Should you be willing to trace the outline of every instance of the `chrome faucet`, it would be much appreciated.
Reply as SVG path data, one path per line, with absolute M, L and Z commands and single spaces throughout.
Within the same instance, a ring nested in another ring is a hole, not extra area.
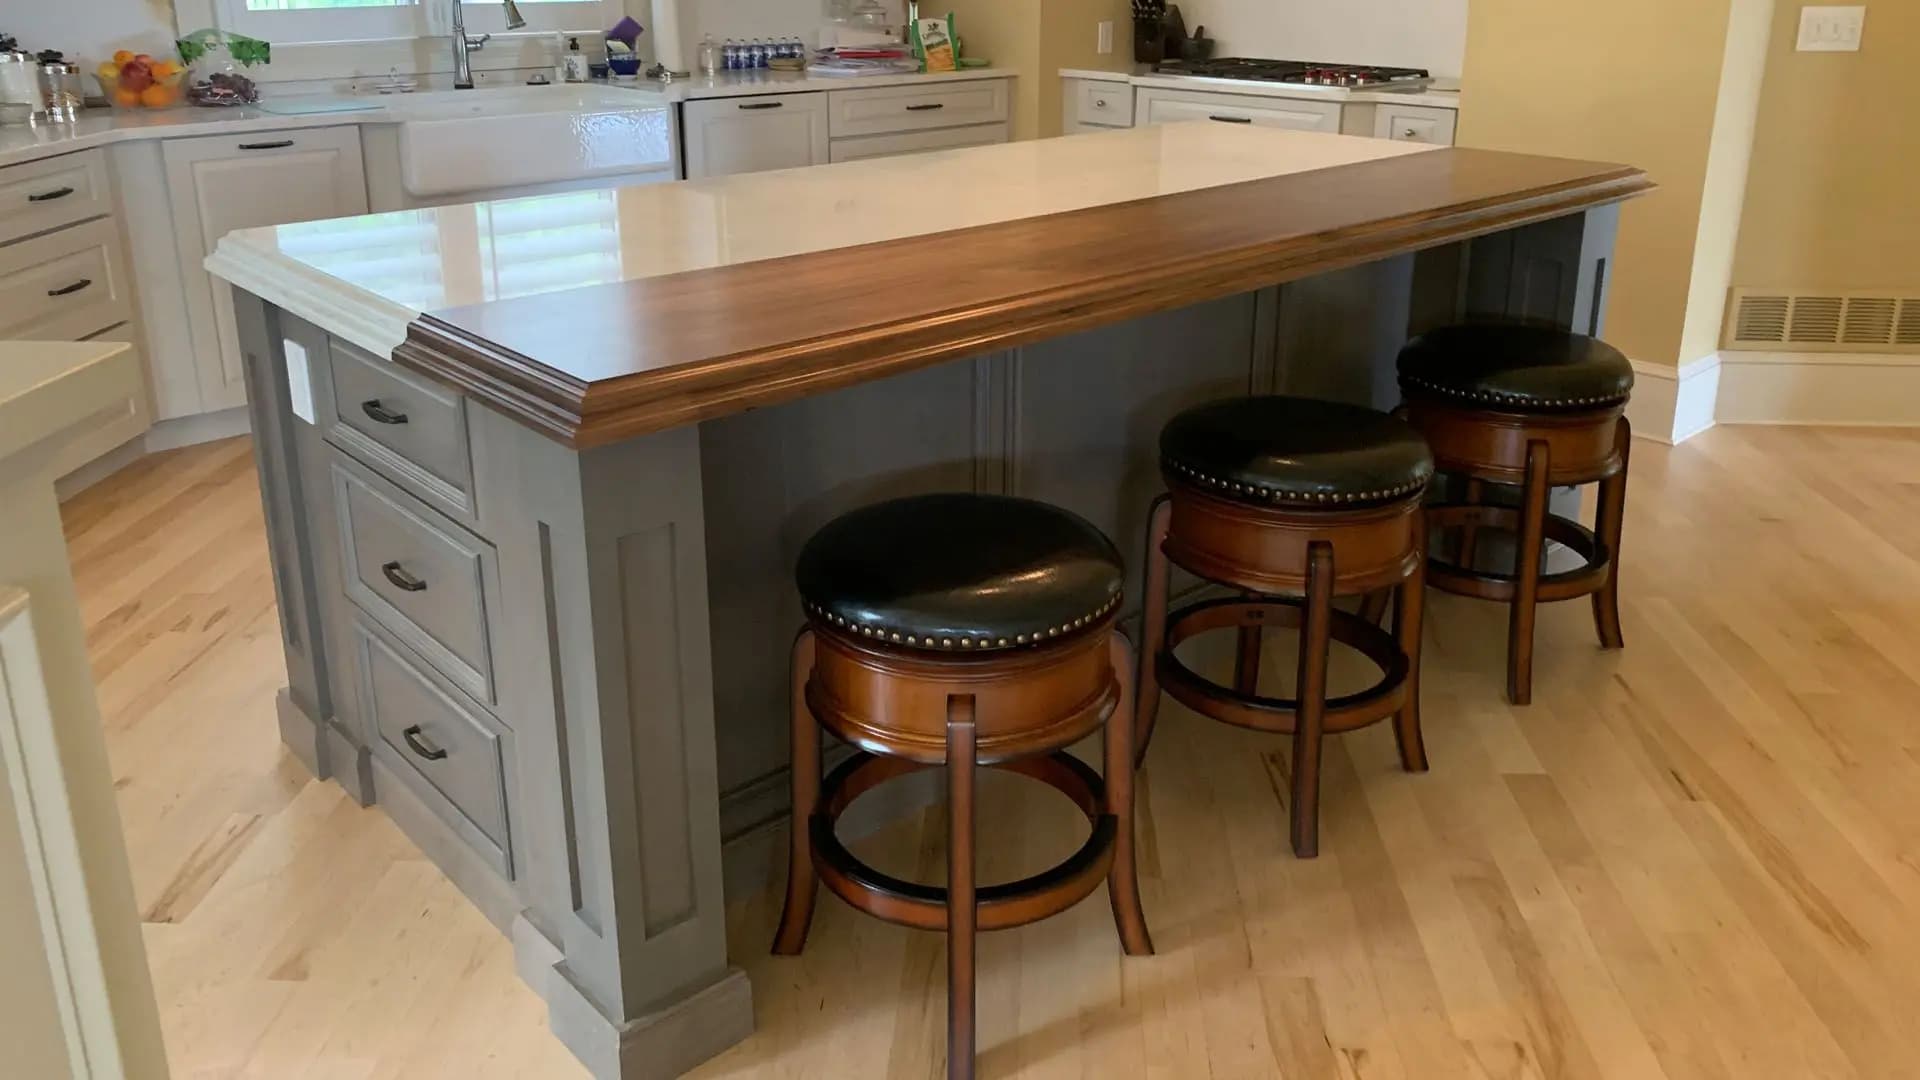
M 452 8 L 452 43 L 455 71 L 455 89 L 474 89 L 470 65 L 470 54 L 480 50 L 491 37 L 491 33 L 473 37 L 467 35 L 464 23 L 462 0 L 449 0 Z M 523 28 L 526 24 L 514 0 L 502 0 L 506 15 L 507 29 L 512 30 Z

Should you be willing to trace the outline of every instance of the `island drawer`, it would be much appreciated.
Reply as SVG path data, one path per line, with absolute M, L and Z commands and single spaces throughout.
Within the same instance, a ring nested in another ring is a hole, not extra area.
M 508 785 L 512 755 L 512 733 L 464 701 L 458 690 L 408 656 L 407 650 L 356 619 L 353 630 L 359 663 L 361 704 L 370 732 L 377 736 L 380 756 L 402 781 L 500 875 L 513 877 Z
M 89 150 L 0 169 L 0 245 L 112 212 L 112 201 L 103 154 L 97 150 Z
M 338 339 L 329 341 L 328 377 L 320 381 L 325 400 L 320 405 L 330 441 L 440 510 L 470 524 L 474 519 L 472 464 L 466 399 L 456 392 Z
M 829 133 L 832 138 L 874 135 L 981 124 L 1006 121 L 1010 113 L 1006 79 L 982 79 L 930 86 L 925 84 L 864 90 L 829 91 Z
M 100 219 L 0 248 L 0 339 L 76 340 L 130 320 L 132 311 L 124 257 L 112 219 Z
M 358 607 L 422 656 L 462 691 L 490 706 L 496 702 L 492 641 L 499 594 L 497 559 L 495 549 L 345 456 L 336 453 L 332 469 L 346 594 Z

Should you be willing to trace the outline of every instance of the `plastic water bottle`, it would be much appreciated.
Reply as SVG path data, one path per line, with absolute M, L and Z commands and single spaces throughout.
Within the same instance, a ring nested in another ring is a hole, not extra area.
M 756 39 L 752 46 L 752 67 L 758 69 L 766 69 L 769 60 L 767 46 L 763 41 Z
M 734 39 L 727 39 L 722 48 L 722 69 L 729 71 L 736 70 L 738 65 L 738 47 Z

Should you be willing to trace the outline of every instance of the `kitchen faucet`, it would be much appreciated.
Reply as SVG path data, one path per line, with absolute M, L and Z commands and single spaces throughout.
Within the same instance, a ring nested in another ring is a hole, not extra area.
M 455 89 L 474 89 L 470 66 L 470 54 L 481 49 L 490 38 L 490 33 L 471 38 L 465 31 L 462 0 L 449 0 L 452 7 L 452 42 L 455 71 Z M 527 25 L 514 0 L 502 0 L 509 30 L 519 29 Z

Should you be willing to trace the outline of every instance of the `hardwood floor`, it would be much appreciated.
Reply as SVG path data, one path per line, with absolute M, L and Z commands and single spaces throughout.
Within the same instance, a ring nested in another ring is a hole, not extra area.
M 1286 853 L 1286 741 L 1204 723 L 1168 701 L 1141 788 L 1145 901 L 1160 955 L 1124 960 L 1099 894 L 1052 922 L 980 941 L 982 1074 L 994 1076 L 1883 1078 L 1920 1075 L 1920 432 L 1719 428 L 1677 450 L 1637 444 L 1626 534 L 1625 653 L 1598 651 L 1584 602 L 1542 608 L 1533 707 L 1502 703 L 1504 612 L 1493 606 L 1432 594 L 1424 684 L 1431 775 L 1401 774 L 1386 726 L 1330 741 L 1325 763 L 1322 857 L 1305 863 Z M 306 777 L 277 745 L 271 698 L 283 678 L 253 470 L 244 439 L 149 458 L 68 504 L 69 532 L 170 1052 L 182 1077 L 578 1077 L 582 1071 L 544 1029 L 544 1006 L 514 978 L 510 947 L 381 815 Z M 796 960 L 766 954 L 780 897 L 772 889 L 734 909 L 732 951 L 753 978 L 759 1033 L 698 1072 L 699 1076 L 939 1076 L 944 1010 L 942 939 L 883 926 L 823 897 L 808 951 Z M 983 880 L 1023 874 L 1075 845 L 1074 812 L 1053 794 L 982 782 Z M 938 879 L 943 825 L 937 811 L 859 846 L 881 866 Z M 1267 666 L 1284 686 L 1291 640 L 1275 634 Z

